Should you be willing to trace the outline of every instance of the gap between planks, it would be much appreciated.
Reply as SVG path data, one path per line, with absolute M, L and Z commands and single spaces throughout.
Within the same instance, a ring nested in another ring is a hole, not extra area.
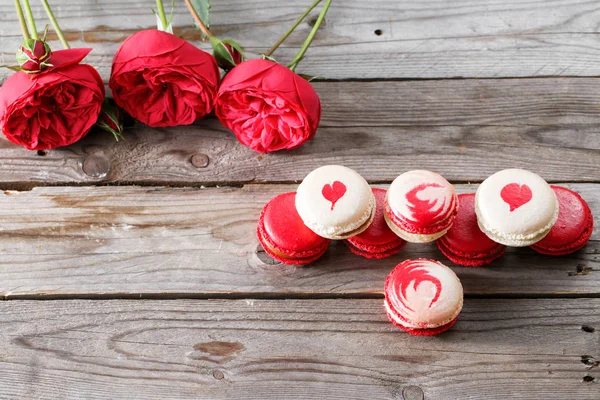
M 0 298 L 5 301 L 46 301 L 69 300 L 96 300 L 100 301 L 107 300 L 241 300 L 245 299 L 252 300 L 324 300 L 347 299 L 363 300 L 374 299 L 383 299 L 384 295 L 380 292 L 361 292 L 327 293 L 318 292 L 314 293 L 291 292 L 287 293 L 266 292 L 206 293 L 145 293 L 141 292 L 137 293 L 63 293 L 57 294 L 40 292 L 42 293 L 6 294 Z M 535 299 L 595 299 L 600 298 L 600 293 L 489 293 L 464 293 L 464 299 L 498 299 L 502 300 Z

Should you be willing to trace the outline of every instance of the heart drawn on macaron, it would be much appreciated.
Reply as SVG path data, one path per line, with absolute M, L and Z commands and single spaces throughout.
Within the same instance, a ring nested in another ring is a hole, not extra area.
M 510 211 L 512 212 L 518 208 L 529 202 L 532 198 L 532 192 L 529 186 L 525 184 L 521 185 L 514 183 L 510 183 L 503 187 L 500 194 L 504 202 L 506 202 L 510 207 Z
M 335 181 L 331 184 L 325 184 L 322 189 L 322 193 L 323 197 L 332 203 L 331 210 L 333 210 L 336 203 L 339 199 L 343 197 L 346 192 L 347 188 L 341 181 Z

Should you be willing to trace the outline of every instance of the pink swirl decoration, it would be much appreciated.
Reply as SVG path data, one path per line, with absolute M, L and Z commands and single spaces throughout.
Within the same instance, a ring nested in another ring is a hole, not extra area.
M 393 285 L 394 290 L 398 299 L 407 310 L 414 311 L 408 304 L 407 291 L 411 286 L 416 293 L 420 284 L 426 281 L 433 283 L 436 288 L 435 294 L 428 307 L 429 308 L 439 299 L 442 289 L 442 284 L 440 280 L 434 276 L 430 275 L 426 268 L 418 262 L 407 262 L 403 269 L 398 271 L 394 274 Z
M 433 226 L 443 221 L 446 202 L 445 195 L 441 204 L 442 205 L 436 206 L 439 202 L 437 198 L 423 200 L 418 197 L 418 193 L 428 188 L 439 188 L 444 189 L 444 187 L 437 183 L 424 183 L 415 187 L 406 193 L 407 206 L 411 213 L 414 221 L 423 226 Z

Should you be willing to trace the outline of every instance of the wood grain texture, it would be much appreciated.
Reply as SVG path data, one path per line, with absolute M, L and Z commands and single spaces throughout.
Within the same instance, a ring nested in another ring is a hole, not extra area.
M 600 358 L 600 299 L 490 300 L 468 299 L 455 328 L 434 338 L 412 337 L 394 327 L 387 321 L 381 300 L 345 300 L 133 301 L 19 301 L 0 302 L 0 335 L 3 345 L 0 351 L 0 399 L 28 398 L 93 399 L 317 399 L 402 399 L 401 392 L 409 386 L 421 388 L 425 399 L 567 399 L 596 400 L 600 394 L 598 366 L 593 363 Z M 582 325 L 596 330 L 591 332 L 582 331 Z
M 359 0 L 346 0 L 334 4 L 328 15 L 327 24 L 318 35 L 300 71 L 332 79 L 363 78 L 513 77 L 558 75 L 567 76 L 600 76 L 600 51 L 597 45 L 599 2 L 588 0 L 518 0 L 509 2 L 494 0 L 405 0 L 377 0 L 366 2 Z M 52 4 L 72 46 L 95 48 L 87 61 L 97 67 L 104 78 L 109 76 L 111 59 L 120 42 L 135 31 L 156 26 L 150 3 L 136 0 L 124 4 L 117 0 L 56 0 Z M 254 53 L 266 51 L 312 1 L 223 0 L 215 3 L 211 12 L 214 33 L 221 37 L 236 39 Z M 0 5 L 0 63 L 13 63 L 15 50 L 20 41 L 17 21 L 11 0 L 1 0 Z M 174 16 L 175 32 L 199 45 L 199 36 L 182 2 L 178 2 Z M 311 28 L 308 22 L 301 25 L 276 55 L 282 62 L 289 62 Z M 39 28 L 43 27 L 44 14 L 40 4 L 35 3 L 34 10 Z M 10 71 L 0 70 L 0 79 L 9 75 Z M 60 43 L 53 41 L 54 48 L 60 48 Z M 308 20 L 318 15 L 316 9 Z
M 239 144 L 233 135 L 215 119 L 204 120 L 193 126 L 168 129 L 152 129 L 139 124 L 125 133 L 126 139 L 116 143 L 109 133 L 94 132 L 77 144 L 39 156 L 4 140 L 0 141 L 0 184 L 35 185 L 85 183 L 127 183 L 193 185 L 211 183 L 276 182 L 300 180 L 311 170 L 326 164 L 342 164 L 357 170 L 370 181 L 391 182 L 400 172 L 420 168 L 438 171 L 451 181 L 476 182 L 503 168 L 521 167 L 535 171 L 550 181 L 600 182 L 600 138 L 597 127 L 600 123 L 600 80 L 588 78 L 558 78 L 553 79 L 461 80 L 384 82 L 323 82 L 314 84 L 323 102 L 322 122 L 315 139 L 294 151 L 260 155 Z
M 212 188 L 208 189 L 143 187 L 45 187 L 26 192 L 4 191 L 0 198 L 0 294 L 8 298 L 39 296 L 86 296 L 103 294 L 132 296 L 177 295 L 208 297 L 217 295 L 292 296 L 374 295 L 382 292 L 385 276 L 402 259 L 424 257 L 445 260 L 434 244 L 423 245 L 409 244 L 399 255 L 383 260 L 367 260 L 350 253 L 341 242 L 334 243 L 321 260 L 306 267 L 285 266 L 274 262 L 262 250 L 256 238 L 256 226 L 259 213 L 266 202 L 279 193 L 295 190 L 296 185 L 251 185 L 241 188 Z M 600 234 L 597 227 L 588 246 L 574 255 L 554 258 L 537 254 L 528 249 L 514 249 L 491 266 L 483 268 L 454 267 L 468 294 L 485 295 L 600 294 Z M 596 216 L 600 215 L 600 184 L 576 184 L 569 186 L 583 195 Z M 460 185 L 458 191 L 474 191 L 476 187 Z

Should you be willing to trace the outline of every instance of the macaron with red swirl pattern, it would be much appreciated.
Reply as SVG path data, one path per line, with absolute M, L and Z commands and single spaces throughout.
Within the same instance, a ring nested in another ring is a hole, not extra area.
M 389 187 L 384 207 L 384 213 L 387 224 L 397 235 L 408 242 L 417 243 L 424 243 L 431 242 L 442 236 L 450 229 L 458 211 L 458 205 L 457 196 L 453 186 L 439 174 L 424 170 L 414 170 L 402 174 L 395 179 Z
M 266 253 L 275 259 L 285 264 L 303 265 L 315 261 L 323 255 L 330 244 L 330 240 L 321 237 L 305 226 L 295 207 L 295 192 L 278 195 L 266 204 L 261 212 L 257 229 L 257 236 Z
M 558 201 L 559 206 L 558 219 L 549 232 L 542 240 L 532 245 L 531 248 L 540 253 L 554 256 L 567 255 L 579 250 L 585 246 L 591 237 L 593 230 L 593 215 L 587 203 L 577 192 L 561 186 L 551 185 L 551 187 L 555 193 Z
M 406 241 L 398 237 L 388 226 L 385 220 L 383 210 L 386 194 L 386 190 L 373 187 L 372 191 L 376 201 L 376 210 L 374 220 L 365 231 L 344 241 L 352 253 L 370 259 L 379 259 L 388 257 L 398 253 L 406 245 Z
M 457 216 L 452 226 L 445 235 L 435 241 L 441 252 L 450 260 L 456 264 L 467 266 L 480 266 L 489 264 L 503 255 L 507 247 L 497 243 L 492 240 L 484 233 L 479 228 L 475 211 L 475 193 L 458 194 L 459 209 Z
M 318 168 L 309 173 L 298 187 L 296 194 L 296 208 L 305 225 L 319 235 L 328 239 L 341 240 L 357 235 L 367 229 L 375 217 L 376 202 L 370 187 L 366 180 L 352 169 L 337 165 L 326 165 Z
M 385 297 L 384 304 L 389 319 L 393 324 L 412 335 L 419 336 L 431 336 L 444 332 L 454 325 L 462 309 L 463 303 L 463 289 L 459 279 L 452 270 L 438 261 L 425 259 L 417 259 L 413 260 L 407 260 L 397 265 L 391 273 L 386 278 L 384 290 Z

